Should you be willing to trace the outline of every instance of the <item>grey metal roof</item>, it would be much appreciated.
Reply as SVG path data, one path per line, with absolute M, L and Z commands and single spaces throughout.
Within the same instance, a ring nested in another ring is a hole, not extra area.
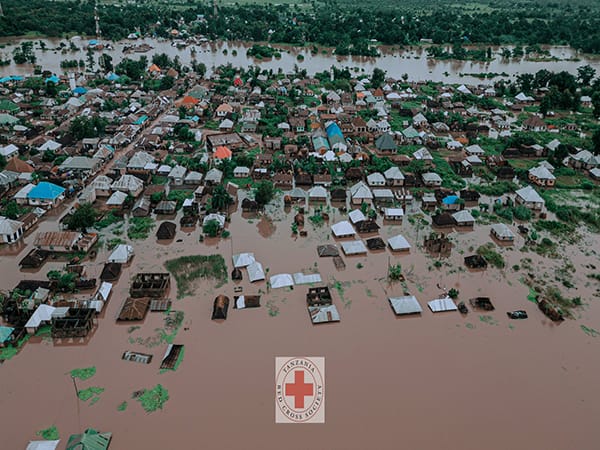
M 422 313 L 422 308 L 415 296 L 409 295 L 411 296 L 396 297 L 392 297 L 388 298 L 389 301 L 396 315 L 413 314 Z

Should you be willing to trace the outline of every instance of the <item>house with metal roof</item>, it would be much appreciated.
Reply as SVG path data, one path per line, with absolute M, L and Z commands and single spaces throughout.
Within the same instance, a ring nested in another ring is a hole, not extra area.
M 57 205 L 65 199 L 65 189 L 62 187 L 49 182 L 43 181 L 36 185 L 28 192 L 27 197 L 29 205 L 35 206 L 52 207 Z
M 522 205 L 532 210 L 540 210 L 545 206 L 545 201 L 535 190 L 532 186 L 527 186 L 527 187 L 520 189 L 515 192 L 515 204 Z
M 393 310 L 396 315 L 404 315 L 419 314 L 422 312 L 422 308 L 415 296 L 411 295 L 406 296 L 398 297 L 389 297 L 388 300 Z
M 24 231 L 24 226 L 23 222 L 15 220 L 0 216 L 0 243 L 14 243 L 22 239 Z
M 78 176 L 83 175 L 92 175 L 98 172 L 102 163 L 100 159 L 83 156 L 69 156 L 59 167 L 59 172 L 63 173 L 67 173 Z
M 360 204 L 363 202 L 368 203 L 372 203 L 373 199 L 373 195 L 370 189 L 363 181 L 359 181 L 359 182 L 350 187 L 351 200 L 353 204 Z
M 106 433 L 108 432 L 101 433 L 93 429 L 86 429 L 84 433 L 70 436 L 65 450 L 108 450 L 112 437 L 112 433 Z
M 528 179 L 533 183 L 539 186 L 551 187 L 555 185 L 556 178 L 548 168 L 540 163 L 541 164 L 528 170 Z
M 120 178 L 112 183 L 111 188 L 114 191 L 119 191 L 136 197 L 140 195 L 144 188 L 144 184 L 142 180 L 133 175 L 128 174 L 120 176 Z

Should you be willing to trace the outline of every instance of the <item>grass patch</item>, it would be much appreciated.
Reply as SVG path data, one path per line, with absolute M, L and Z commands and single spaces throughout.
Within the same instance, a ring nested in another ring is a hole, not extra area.
M 123 217 L 118 215 L 115 211 L 111 211 L 107 214 L 100 220 L 95 223 L 94 227 L 99 230 L 107 227 L 116 223 L 122 222 L 124 219 Z
M 494 250 L 494 244 L 489 243 L 479 247 L 476 252 L 479 255 L 485 258 L 486 261 L 491 265 L 497 268 L 501 269 L 505 267 L 505 263 L 504 259 L 501 254 L 500 254 Z
M 51 426 L 51 427 L 41 430 L 36 433 L 37 436 L 41 436 L 44 440 L 58 440 L 59 438 L 59 434 L 58 430 L 56 426 Z
M 129 226 L 127 232 L 127 236 L 131 239 L 146 239 L 149 235 L 150 231 L 154 228 L 155 224 L 154 219 L 147 217 L 132 217 L 129 221 Z
M 479 316 L 479 320 L 484 323 L 491 325 L 498 325 L 498 322 L 492 316 L 488 315 L 481 315 L 483 316 Z
M 105 389 L 100 387 L 91 387 L 78 391 L 78 395 L 79 399 L 85 402 L 91 399 L 90 406 L 96 403 L 99 399 L 99 397 Z
M 227 282 L 227 267 L 224 259 L 222 255 L 196 255 L 194 256 L 186 256 L 167 261 L 165 264 L 166 269 L 175 277 L 177 285 L 178 294 L 178 298 L 182 298 L 186 295 L 194 293 L 191 288 L 194 281 L 198 279 L 210 279 L 219 281 L 216 287 L 221 286 Z
M 163 409 L 164 405 L 169 398 L 168 391 L 159 384 L 158 384 L 152 389 L 145 389 L 141 395 L 136 399 L 140 403 L 142 407 L 147 413 L 151 413 L 159 409 Z
M 17 342 L 17 345 L 15 346 L 10 345 L 1 349 L 0 350 L 0 360 L 9 360 L 13 358 L 19 351 L 24 344 L 29 340 L 31 336 L 27 334 Z
M 92 366 L 92 367 L 76 369 L 71 370 L 70 373 L 71 377 L 80 379 L 81 380 L 86 380 L 92 377 L 96 374 L 96 367 Z
M 121 412 L 126 410 L 128 405 L 127 401 L 124 401 L 118 405 L 117 410 L 117 411 Z

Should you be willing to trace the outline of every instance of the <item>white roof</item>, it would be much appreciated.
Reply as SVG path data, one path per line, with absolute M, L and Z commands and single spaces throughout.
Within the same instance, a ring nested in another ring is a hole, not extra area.
M 396 297 L 392 297 L 388 298 L 389 301 L 394 311 L 397 315 L 422 313 L 422 308 L 415 296 L 409 295 L 411 296 Z
M 111 187 L 113 190 L 134 192 L 142 188 L 144 184 L 142 180 L 130 174 L 124 174 L 119 179 L 112 183 Z
M 312 306 L 308 307 L 309 313 L 313 324 L 331 322 L 336 322 L 340 321 L 339 313 L 335 305 L 328 305 L 324 306 Z
M 128 195 L 123 192 L 119 191 L 115 191 L 108 199 L 106 202 L 106 205 L 115 206 L 123 205 Z
M 367 185 L 361 181 L 350 187 L 350 191 L 352 198 L 361 199 L 374 199 L 371 191 Z
M 265 279 L 265 274 L 262 266 L 258 261 L 254 261 L 254 262 L 250 264 L 246 267 L 248 272 L 249 281 L 252 282 L 263 280 Z
M 353 228 L 349 221 L 341 221 L 331 226 L 331 229 L 335 237 L 344 236 L 354 236 L 355 233 Z
M 270 283 L 272 288 L 279 288 L 293 286 L 294 282 L 293 278 L 291 274 L 284 273 L 282 274 L 278 274 L 270 276 Z
M 327 190 L 322 186 L 313 186 L 308 192 L 309 199 L 310 198 L 327 198 Z
M 384 172 L 384 174 L 385 178 L 390 179 L 394 179 L 401 180 L 405 178 L 401 171 L 398 167 L 394 166 L 392 166 Z
M 386 188 L 381 188 L 383 189 L 373 189 L 373 194 L 376 199 L 386 199 L 394 198 L 394 194 L 391 190 Z
M 472 92 L 463 84 L 457 88 L 458 91 L 465 94 L 471 94 Z
M 485 152 L 479 145 L 475 144 L 468 146 L 465 149 L 465 150 L 468 154 L 477 155 L 483 155 Z
M 529 169 L 529 174 L 539 179 L 555 180 L 555 177 L 550 171 L 547 167 L 543 166 L 540 166 L 542 165 Z
M 446 298 L 435 299 L 427 303 L 432 312 L 437 313 L 435 312 L 453 311 L 457 310 L 457 308 L 453 301 L 450 297 L 444 297 Z
M 355 209 L 350 212 L 349 215 L 350 223 L 355 224 L 358 222 L 366 220 L 366 218 L 362 211 L 359 209 Z
M 246 267 L 255 262 L 255 260 L 254 253 L 237 253 L 239 254 L 234 254 L 232 258 L 233 260 L 234 267 L 239 268 Z
M 492 224 L 491 228 L 495 233 L 497 236 L 504 237 L 514 237 L 514 233 L 512 231 L 506 224 L 502 223 Z
M 434 182 L 442 182 L 442 179 L 437 173 L 433 172 L 429 172 L 422 174 L 423 181 Z
M 356 241 L 342 242 L 341 246 L 343 250 L 346 255 L 353 255 L 367 253 L 367 249 L 365 245 L 362 240 L 354 240 Z
M 56 308 L 45 304 L 40 304 L 36 310 L 32 315 L 25 325 L 26 328 L 35 328 L 39 327 L 40 323 L 44 321 L 48 321 L 51 319 L 52 315 Z
M 98 288 L 97 296 L 100 300 L 105 301 L 107 301 L 110 295 L 112 288 L 112 283 L 106 282 L 102 282 L 99 289 Z
M 388 239 L 388 244 L 392 250 L 399 250 L 410 249 L 410 245 L 407 240 L 403 236 L 399 234 Z
M 188 170 L 184 167 L 179 165 L 174 166 L 168 175 L 171 178 L 183 178 Z
M 132 246 L 124 244 L 119 244 L 113 251 L 108 258 L 108 262 L 115 263 L 119 263 L 123 264 L 127 263 L 134 254 L 134 251 Z
M 472 222 L 476 221 L 475 220 L 471 213 L 467 210 L 462 210 L 456 212 L 452 214 L 453 218 L 455 219 L 457 223 Z
M 545 203 L 544 199 L 536 192 L 534 188 L 530 186 L 527 186 L 521 189 L 520 189 L 515 192 L 517 196 L 518 196 L 526 202 L 531 203 Z
M 413 153 L 414 158 L 418 160 L 432 160 L 433 158 L 430 152 L 424 147 L 423 147 Z
M 212 168 L 207 172 L 205 177 L 205 181 L 209 181 L 220 182 L 223 176 L 223 172 L 221 170 L 214 168 Z
M 23 222 L 6 218 L 0 216 L 0 235 L 11 235 L 18 231 L 23 225 Z
M 59 444 L 60 440 L 54 440 L 46 441 L 48 440 L 44 440 L 40 441 L 30 441 L 26 448 L 26 450 L 55 450 Z
M 367 176 L 367 181 L 370 185 L 375 184 L 384 184 L 385 182 L 385 178 L 382 173 L 376 172 L 372 173 Z
M 53 140 L 49 140 L 39 147 L 40 152 L 41 151 L 46 151 L 48 150 L 53 151 L 59 149 L 63 145 Z
M 320 274 L 309 274 L 307 275 L 300 272 L 298 273 L 294 273 L 293 275 L 294 283 L 297 284 L 303 284 L 320 283 L 322 280 Z
M 203 226 L 208 222 L 212 220 L 216 220 L 219 224 L 221 228 L 223 228 L 225 224 L 226 218 L 225 216 L 219 214 L 213 213 L 206 215 L 203 220 Z
M 403 208 L 385 208 L 384 211 L 385 216 L 403 216 L 404 214 Z

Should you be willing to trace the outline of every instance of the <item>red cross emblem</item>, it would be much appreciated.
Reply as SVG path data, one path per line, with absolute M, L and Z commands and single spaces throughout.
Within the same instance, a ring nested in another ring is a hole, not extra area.
M 294 383 L 285 383 L 285 396 L 294 396 L 294 407 L 298 409 L 304 409 L 304 397 L 314 395 L 314 387 L 313 383 L 304 383 L 304 371 L 300 370 L 296 370 L 294 373 Z

